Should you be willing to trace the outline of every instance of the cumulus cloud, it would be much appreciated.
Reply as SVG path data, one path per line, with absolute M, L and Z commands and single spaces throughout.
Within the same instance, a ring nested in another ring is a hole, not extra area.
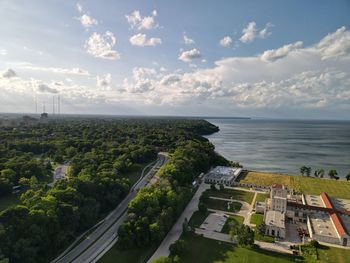
M 86 28 L 88 28 L 94 25 L 97 25 L 98 23 L 98 21 L 90 16 L 86 14 L 81 15 L 78 19 L 82 25 Z
M 135 28 L 139 30 L 146 29 L 150 29 L 159 27 L 160 26 L 156 23 L 155 18 L 157 15 L 157 11 L 155 10 L 153 10 L 150 16 L 144 16 L 143 18 L 139 10 L 135 10 L 129 15 L 125 15 L 126 18 L 131 28 Z
M 222 38 L 219 43 L 220 43 L 220 45 L 224 47 L 228 47 L 230 46 L 232 42 L 232 38 L 230 36 L 226 36 Z
M 272 62 L 282 58 L 286 56 L 291 52 L 294 51 L 302 46 L 302 41 L 299 41 L 291 44 L 285 45 L 283 47 L 276 49 L 268 50 L 264 52 L 261 56 L 261 60 L 268 62 Z
M 184 43 L 188 45 L 191 44 L 195 44 L 195 42 L 192 38 L 188 37 L 184 32 L 183 37 L 183 39 Z
M 338 57 L 343 56 L 347 57 L 349 55 L 350 51 L 350 32 L 345 29 L 347 28 L 343 26 L 334 32 L 330 34 L 329 34 L 320 41 L 316 46 L 316 47 L 322 55 L 322 59 L 334 58 Z
M 196 59 L 201 58 L 201 54 L 200 51 L 194 48 L 195 49 L 187 50 L 189 51 L 184 51 L 180 54 L 179 59 L 180 60 L 184 61 L 185 62 L 189 62 L 193 60 L 194 59 Z
M 106 73 L 108 74 L 105 74 L 101 76 L 97 76 L 96 78 L 96 82 L 97 86 L 103 89 L 109 89 L 110 87 L 111 82 L 112 78 L 111 74 L 110 73 Z
M 6 70 L 1 73 L 3 74 L 1 74 L 3 78 L 13 78 L 17 76 L 16 72 L 12 69 L 9 68 L 7 69 Z
M 85 43 L 85 48 L 88 54 L 92 55 L 93 57 L 105 59 L 114 60 L 119 59 L 120 57 L 119 53 L 115 50 L 113 49 L 116 43 L 116 39 L 113 33 L 109 31 L 106 31 L 106 33 L 102 35 L 98 33 L 94 32 Z
M 145 46 L 156 46 L 161 44 L 162 42 L 160 38 L 147 38 L 147 36 L 148 35 L 139 33 L 130 37 L 129 42 L 133 45 L 142 47 Z
M 271 23 L 267 23 L 263 29 L 259 30 L 258 29 L 255 21 L 253 21 L 249 23 L 248 24 L 244 29 L 243 27 L 242 33 L 243 33 L 240 39 L 241 42 L 246 43 L 252 42 L 255 38 L 259 37 L 260 38 L 266 38 L 271 35 L 271 32 L 268 30 L 273 26 Z

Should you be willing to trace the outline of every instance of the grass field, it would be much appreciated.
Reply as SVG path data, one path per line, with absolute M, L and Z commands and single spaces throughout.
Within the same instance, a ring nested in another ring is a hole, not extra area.
M 100 263 L 140 263 L 147 262 L 147 261 L 152 255 L 157 248 L 158 246 L 147 247 L 124 250 L 119 249 L 116 244 L 97 262 Z
M 224 188 L 226 189 L 214 191 L 210 189 L 208 190 L 207 191 L 210 197 L 211 196 L 220 197 L 222 198 L 231 199 L 231 198 L 237 200 L 244 201 L 250 204 L 252 201 L 255 193 L 231 189 Z
M 272 173 L 258 172 L 248 172 L 246 176 L 242 178 L 240 182 L 244 183 L 248 183 L 260 185 L 269 186 L 276 183 L 285 185 L 290 188 L 294 189 L 299 192 L 306 194 L 315 194 L 317 195 L 323 192 L 327 192 L 331 196 L 341 198 L 350 198 L 350 182 L 342 180 L 338 180 L 322 179 L 312 177 L 300 176 L 291 176 L 283 174 Z
M 226 211 L 231 212 L 236 212 L 240 210 L 242 206 L 242 204 L 234 201 L 230 204 L 230 208 L 229 210 L 227 205 L 229 202 L 227 201 L 210 198 L 204 202 L 210 210 L 211 209 Z
M 251 220 L 250 222 L 251 224 L 260 225 L 263 221 L 263 217 L 265 217 L 261 214 L 254 214 L 251 216 Z
M 253 249 L 237 247 L 227 243 L 205 238 L 203 237 L 197 236 L 193 235 L 186 235 L 182 237 L 186 243 L 186 249 L 183 254 L 180 258 L 180 262 L 185 263 L 191 263 L 195 262 L 206 263 L 230 263 L 251 262 L 258 263 L 262 262 L 265 263 L 269 262 L 280 263 L 294 262 L 297 257 L 263 250 L 259 249 Z
M 225 233 L 228 234 L 230 230 L 231 224 L 243 224 L 244 220 L 245 219 L 241 216 L 235 215 L 234 216 L 230 216 L 227 220 L 221 231 L 221 233 Z
M 319 263 L 327 263 L 331 262 L 338 263 L 345 263 L 350 261 L 350 250 L 337 248 L 331 247 L 322 246 L 322 247 L 318 249 L 319 260 L 317 261 L 315 262 Z M 311 258 L 310 262 L 314 262 Z
M 264 194 L 258 193 L 256 198 L 256 202 L 263 202 L 267 199 L 265 198 L 269 198 L 270 195 L 268 194 Z M 255 207 L 255 204 L 254 205 Z
M 20 200 L 19 199 L 19 195 L 18 195 L 11 194 L 6 196 L 0 197 L 0 212 L 14 205 L 19 204 Z

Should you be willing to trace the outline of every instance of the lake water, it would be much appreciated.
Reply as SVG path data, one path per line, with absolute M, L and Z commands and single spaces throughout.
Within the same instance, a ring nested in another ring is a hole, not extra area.
M 313 169 L 323 168 L 327 174 L 329 169 L 336 169 L 339 176 L 343 177 L 350 172 L 350 121 L 336 121 L 274 120 L 258 120 L 250 119 L 245 120 L 231 119 L 207 119 L 210 122 L 220 127 L 220 131 L 207 137 L 216 146 L 216 151 L 228 159 L 234 161 L 238 161 L 246 168 L 252 170 L 268 171 L 286 173 L 294 175 L 299 175 L 299 168 L 303 165 L 309 166 Z

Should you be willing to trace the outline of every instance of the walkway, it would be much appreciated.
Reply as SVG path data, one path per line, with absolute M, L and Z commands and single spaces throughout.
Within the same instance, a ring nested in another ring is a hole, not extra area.
M 228 234 L 221 233 L 215 232 L 210 231 L 197 228 L 196 227 L 195 232 L 196 234 L 201 235 L 207 238 L 209 238 L 220 241 L 227 242 L 235 244 L 237 243 L 235 239 L 235 238 L 231 241 Z M 281 253 L 292 254 L 291 250 L 285 247 L 275 243 L 271 243 L 259 241 L 254 240 L 254 244 L 259 245 L 260 248 L 263 249 L 267 250 Z
M 183 227 L 183 223 L 186 217 L 189 221 L 192 216 L 194 212 L 198 210 L 198 205 L 200 197 L 205 190 L 209 189 L 210 185 L 206 184 L 202 182 L 199 186 L 191 201 L 190 201 L 181 215 L 175 224 L 169 232 L 153 255 L 148 261 L 148 263 L 150 263 L 156 259 L 162 256 L 169 256 L 170 251 L 169 250 L 170 245 L 172 244 L 179 239 L 182 233 Z

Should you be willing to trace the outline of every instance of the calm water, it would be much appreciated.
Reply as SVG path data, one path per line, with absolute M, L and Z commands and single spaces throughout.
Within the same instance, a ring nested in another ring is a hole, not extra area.
M 248 169 L 255 170 L 279 172 L 293 174 L 299 174 L 299 166 L 306 165 L 315 169 L 322 168 L 328 171 L 330 169 L 336 169 L 339 176 L 344 177 L 350 170 L 350 122 L 336 121 L 298 121 L 290 120 L 286 121 L 282 120 L 245 120 L 223 119 L 209 119 L 208 121 L 220 127 L 220 132 L 206 137 L 215 145 L 217 151 L 228 159 L 238 161 Z

